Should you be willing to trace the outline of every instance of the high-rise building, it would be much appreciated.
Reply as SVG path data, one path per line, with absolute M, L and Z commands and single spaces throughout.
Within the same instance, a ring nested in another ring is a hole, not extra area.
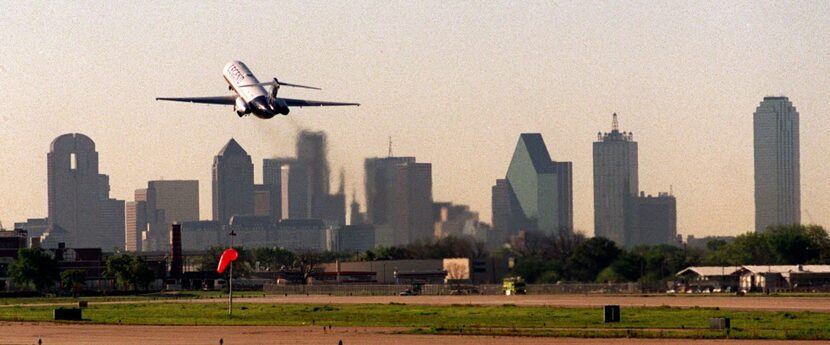
M 364 163 L 365 173 L 365 189 L 367 222 L 376 225 L 393 223 L 396 216 L 396 197 L 395 187 L 397 183 L 398 172 L 397 171 L 399 165 L 409 163 L 415 163 L 415 157 L 386 157 L 382 158 L 367 158 Z
M 124 231 L 125 217 L 125 201 L 113 199 L 105 199 L 100 201 L 99 212 L 99 224 L 101 237 L 98 241 L 105 244 L 100 247 L 103 252 L 112 252 L 125 249 L 125 235 Z M 96 245 L 92 248 L 98 248 Z
M 289 176 L 289 218 L 298 219 L 322 219 L 320 209 L 326 202 L 326 198 L 329 194 L 330 184 L 330 173 L 327 158 L 326 136 L 324 132 L 301 131 L 297 137 L 297 158 L 295 163 L 291 166 Z
M 397 194 L 396 190 L 398 175 L 398 165 L 415 162 L 415 157 L 394 157 L 390 156 L 381 158 L 366 158 L 364 164 L 365 173 L 364 178 L 366 205 L 366 223 L 374 225 L 376 233 L 375 240 L 377 246 L 391 246 L 396 244 L 395 231 L 397 212 Z
M 148 203 L 156 209 L 161 209 L 165 210 L 165 219 L 168 229 L 170 224 L 191 221 L 196 221 L 200 219 L 199 206 L 199 180 L 158 180 L 156 181 L 149 181 L 147 190 L 148 196 Z
M 755 230 L 760 232 L 772 225 L 801 223 L 800 188 L 799 113 L 787 97 L 765 97 L 756 110 L 753 116 L 754 138 L 755 219 Z
M 255 184 L 253 194 L 254 192 L 254 215 L 259 216 L 267 216 L 271 219 L 272 201 L 272 190 L 271 185 Z
M 309 189 L 312 199 L 329 194 L 330 188 L 330 171 L 327 158 L 327 145 L 326 134 L 322 132 L 301 131 L 298 135 L 297 140 L 297 162 L 307 166 L 308 170 L 308 177 Z
M 214 158 L 212 173 L 213 195 L 213 219 L 224 224 L 229 224 L 231 217 L 235 215 L 250 215 L 254 213 L 253 186 L 253 166 L 250 155 L 232 138 Z
M 271 191 L 271 204 L 269 213 L 273 222 L 279 222 L 283 217 L 287 217 L 289 213 L 283 213 L 284 204 L 287 208 L 287 203 L 283 204 L 283 195 L 287 194 L 288 180 L 284 178 L 283 170 L 290 169 L 290 165 L 296 161 L 292 158 L 273 158 L 263 160 L 263 185 L 268 186 Z
M 123 201 L 109 199 L 109 189 L 108 176 L 98 173 L 98 154 L 95 150 L 95 144 L 89 137 L 78 133 L 61 135 L 54 140 L 47 156 L 48 166 L 48 201 L 49 223 L 63 230 L 67 248 L 100 248 L 105 251 L 124 247 L 124 216 Z
M 626 246 L 644 245 L 673 244 L 677 242 L 676 215 L 676 198 L 668 193 L 659 193 L 658 196 L 647 195 L 641 192 L 630 211 L 631 214 L 629 227 L 633 229 L 630 234 Z
M 638 192 L 638 145 L 633 139 L 633 134 L 619 131 L 616 113 L 613 113 L 612 132 L 598 133 L 598 140 L 593 143 L 594 200 L 595 236 L 610 239 L 622 247 L 634 241 L 632 229 L 626 229 L 626 217 Z
M 512 207 L 517 203 L 512 203 L 508 183 L 506 179 L 497 179 L 495 184 L 492 188 L 492 205 L 491 203 L 492 211 L 491 219 L 492 223 L 492 234 L 488 239 L 489 244 L 493 247 L 498 247 L 508 239 L 514 229 L 511 225 L 511 220 L 513 217 Z
M 350 220 L 349 225 L 353 225 L 352 226 L 364 224 L 365 220 L 364 215 L 360 210 L 360 205 L 357 201 L 353 191 L 353 200 L 350 206 Z
M 131 202 L 127 202 L 125 208 L 125 250 L 133 252 L 138 252 L 142 251 L 142 232 L 146 229 L 147 223 L 146 201 L 133 201 Z
M 509 235 L 513 235 L 522 230 L 535 230 L 547 233 L 554 233 L 562 231 L 573 232 L 573 202 L 572 179 L 572 162 L 556 162 L 551 159 L 541 134 L 535 133 L 523 133 L 520 137 L 513 155 L 506 177 L 511 205 L 510 208 L 517 210 L 511 215 Z
M 199 193 L 198 180 L 158 180 L 148 182 L 148 188 L 136 190 L 135 195 L 136 203 L 144 202 L 143 206 L 136 204 L 135 211 L 140 213 L 143 209 L 143 214 L 129 215 L 127 218 L 145 222 L 134 225 L 140 228 L 140 238 L 143 243 L 137 247 L 142 251 L 168 251 L 170 243 L 170 225 L 176 223 L 190 222 L 199 220 Z M 128 227 L 132 225 L 128 221 Z
M 397 200 L 396 199 L 397 209 L 395 240 L 397 245 L 406 245 L 421 240 L 434 240 L 434 234 L 432 188 L 432 167 L 430 163 L 414 163 L 399 164 L 396 190 Z

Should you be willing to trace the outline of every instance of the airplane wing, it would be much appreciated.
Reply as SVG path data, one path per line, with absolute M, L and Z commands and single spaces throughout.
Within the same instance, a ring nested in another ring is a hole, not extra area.
M 301 107 L 324 106 L 359 106 L 359 103 L 333 102 L 320 101 L 306 100 L 297 99 L 281 98 L 277 99 L 284 101 L 287 106 L 292 107 Z
M 158 101 L 170 101 L 185 102 L 196 103 L 209 104 L 232 105 L 235 103 L 237 96 L 216 96 L 212 97 L 201 97 L 179 98 L 171 98 L 159 97 L 155 99 Z

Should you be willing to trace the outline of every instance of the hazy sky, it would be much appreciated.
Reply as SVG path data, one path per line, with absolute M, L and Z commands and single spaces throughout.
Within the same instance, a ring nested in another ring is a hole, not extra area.
M 752 113 L 765 95 L 787 95 L 801 115 L 802 220 L 830 226 L 830 97 L 830 2 L 648 1 L 569 2 L 391 1 L 253 2 L 25 2 L 0 0 L 0 219 L 9 228 L 12 222 L 47 215 L 46 155 L 51 141 L 63 133 L 82 132 L 97 142 L 101 172 L 110 175 L 112 196 L 132 201 L 134 191 L 153 179 L 199 179 L 202 219 L 211 218 L 210 171 L 213 157 L 232 136 L 251 154 L 259 182 L 262 158 L 294 155 L 294 138 L 298 127 L 328 132 L 332 177 L 342 167 L 346 171 L 348 191 L 355 188 L 362 204 L 363 158 L 386 155 L 388 136 L 393 136 L 395 155 L 411 155 L 433 164 L 434 200 L 469 204 L 489 223 L 491 185 L 505 174 L 520 132 L 541 132 L 555 161 L 573 161 L 575 227 L 593 233 L 592 148 L 597 132 L 610 130 L 611 112 L 618 112 L 622 131 L 632 131 L 639 144 L 640 188 L 652 194 L 672 188 L 678 200 L 678 232 L 697 235 L 736 234 L 754 229 L 752 141 Z M 242 60 L 263 80 L 276 75 L 280 80 L 323 87 L 323 91 L 282 88 L 281 96 L 363 103 L 359 108 L 294 109 L 290 116 L 271 119 L 237 118 L 231 107 L 155 102 L 155 96 L 203 96 L 228 94 L 220 72 L 226 61 Z

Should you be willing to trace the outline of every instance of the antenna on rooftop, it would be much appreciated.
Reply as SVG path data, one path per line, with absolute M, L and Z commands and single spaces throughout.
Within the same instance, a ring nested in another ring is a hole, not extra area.
M 619 126 L 618 125 L 617 113 L 613 113 L 612 128 L 613 131 L 618 131 Z
M 393 137 L 389 136 L 388 149 L 388 157 L 392 157 L 393 156 L 392 149 L 392 138 Z

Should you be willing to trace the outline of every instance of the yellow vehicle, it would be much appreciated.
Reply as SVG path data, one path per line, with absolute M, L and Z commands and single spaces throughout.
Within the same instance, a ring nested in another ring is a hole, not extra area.
M 527 293 L 526 288 L 526 284 L 521 277 L 510 277 L 504 279 L 503 284 L 503 290 L 506 295 L 523 295 Z

